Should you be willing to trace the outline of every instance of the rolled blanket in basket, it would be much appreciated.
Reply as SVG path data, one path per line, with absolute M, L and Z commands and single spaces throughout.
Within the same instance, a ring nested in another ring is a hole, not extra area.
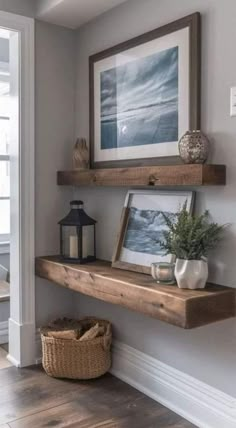
M 79 335 L 79 334 L 78 330 L 63 330 L 61 331 L 48 331 L 47 335 L 49 336 L 47 337 L 52 337 L 58 339 L 78 339 Z
M 104 326 L 99 326 L 99 323 L 96 324 L 96 325 L 92 327 L 81 336 L 79 340 L 82 341 L 91 340 L 97 337 L 104 335 L 105 331 L 105 330 Z

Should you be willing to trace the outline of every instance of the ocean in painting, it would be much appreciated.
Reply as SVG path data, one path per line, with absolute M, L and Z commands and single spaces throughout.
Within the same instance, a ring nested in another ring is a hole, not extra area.
M 123 246 L 123 247 L 131 251 L 136 252 L 162 256 L 166 253 L 160 247 L 160 241 L 164 241 L 163 231 L 168 229 L 167 228 L 161 211 L 147 210 L 142 210 L 132 207 L 131 206 L 130 211 L 129 219 Z M 173 214 L 175 213 L 165 212 L 166 215 L 173 218 L 177 215 Z
M 101 150 L 123 147 L 127 147 L 178 141 L 178 47 L 174 47 L 155 54 L 129 62 L 129 63 L 101 72 Z

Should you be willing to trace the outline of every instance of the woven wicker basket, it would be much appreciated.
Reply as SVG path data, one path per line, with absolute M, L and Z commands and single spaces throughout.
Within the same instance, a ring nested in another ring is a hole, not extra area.
M 106 373 L 111 368 L 111 344 L 112 340 L 111 325 L 108 321 L 92 318 L 87 318 L 83 320 L 87 323 L 95 324 L 99 321 L 99 325 L 104 325 L 106 329 L 106 334 L 97 338 L 85 341 L 81 341 L 72 339 L 56 339 L 52 337 L 48 337 L 44 332 L 41 334 L 43 355 L 43 365 L 44 369 L 49 376 L 60 378 L 81 379 L 90 379 L 99 377 Z

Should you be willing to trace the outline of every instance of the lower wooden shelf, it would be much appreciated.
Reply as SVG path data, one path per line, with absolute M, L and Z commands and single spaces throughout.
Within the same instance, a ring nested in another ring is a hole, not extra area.
M 210 284 L 203 290 L 181 290 L 176 286 L 159 285 L 148 275 L 111 268 L 110 263 L 99 261 L 85 265 L 74 265 L 61 262 L 59 256 L 53 256 L 49 257 L 41 257 L 36 259 L 36 275 L 49 280 L 67 288 L 104 301 L 123 306 L 135 311 L 140 312 L 149 316 L 186 329 L 190 329 L 236 316 L 236 307 L 235 303 L 236 289 Z

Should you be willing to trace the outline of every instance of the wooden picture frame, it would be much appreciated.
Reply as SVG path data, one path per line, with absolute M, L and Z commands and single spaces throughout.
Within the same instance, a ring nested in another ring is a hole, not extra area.
M 161 207 L 164 207 L 166 212 L 174 213 L 179 211 L 186 200 L 187 202 L 187 208 L 191 213 L 193 210 L 195 194 L 193 191 L 169 191 L 147 190 L 130 190 L 127 194 L 122 213 L 120 227 L 114 252 L 112 262 L 112 267 L 147 274 L 151 274 L 151 263 L 160 261 L 169 262 L 174 262 L 175 259 L 173 255 L 165 256 L 150 252 L 153 248 L 152 237 L 163 229 L 164 220 L 159 221 L 159 227 L 157 220 L 162 210 Z M 132 208 L 137 212 L 131 213 Z M 128 233 L 132 236 L 127 239 Z M 140 248 L 144 248 L 144 251 L 140 251 Z M 138 250 L 133 248 L 139 246 Z M 147 247 L 151 250 L 146 251 Z M 125 246 L 123 243 L 127 241 Z
M 90 56 L 89 61 L 90 115 L 90 168 L 122 167 L 178 163 L 180 159 L 176 150 L 176 140 L 174 148 L 169 151 L 175 153 L 175 155 L 165 156 L 164 144 L 151 143 L 155 148 L 155 150 L 150 150 L 143 146 L 147 143 L 145 139 L 137 150 L 137 157 L 142 151 L 144 147 L 146 155 L 142 155 L 138 158 L 133 158 L 131 152 L 136 150 L 137 146 L 136 140 L 128 140 L 133 142 L 124 153 L 128 153 L 129 159 L 125 158 L 126 155 L 121 151 L 125 148 L 118 145 L 110 149 L 112 155 L 110 160 L 107 149 L 102 151 L 102 128 L 107 129 L 104 124 L 102 124 L 102 88 L 102 77 L 103 71 L 99 71 L 106 62 L 117 63 L 117 58 L 124 57 L 125 53 L 134 52 L 133 49 L 142 49 L 142 45 L 147 46 L 153 43 L 165 43 L 166 38 L 174 34 L 173 39 L 182 30 L 186 29 L 188 34 L 188 52 L 185 53 L 188 57 L 188 71 L 185 80 L 189 82 L 187 86 L 183 89 L 184 84 L 181 83 L 181 87 L 189 96 L 184 99 L 188 106 L 188 117 L 183 120 L 187 123 L 181 131 L 178 122 L 178 140 L 187 129 L 200 129 L 200 94 L 201 62 L 201 26 L 200 13 L 197 12 L 190 15 L 117 45 L 94 55 Z M 179 121 L 181 100 L 179 97 L 179 84 L 178 89 L 177 113 Z M 112 66 L 106 65 L 105 71 L 113 72 Z M 180 66 L 178 61 L 178 75 L 177 77 L 178 83 L 180 78 Z M 155 155 L 160 149 L 164 152 L 160 155 Z M 105 138 L 105 142 L 109 145 L 109 138 Z M 103 160 L 104 152 L 107 159 Z M 114 82 L 112 87 L 117 87 Z M 116 135 L 115 131 L 110 135 Z M 162 109 L 163 118 L 165 114 Z M 116 116 L 116 127 L 118 121 Z M 120 66 L 116 66 L 116 71 Z M 106 108 L 106 113 L 110 110 Z M 129 130 L 133 127 L 129 125 Z M 167 146 L 167 151 L 171 148 Z M 116 158 L 119 151 L 120 155 Z

